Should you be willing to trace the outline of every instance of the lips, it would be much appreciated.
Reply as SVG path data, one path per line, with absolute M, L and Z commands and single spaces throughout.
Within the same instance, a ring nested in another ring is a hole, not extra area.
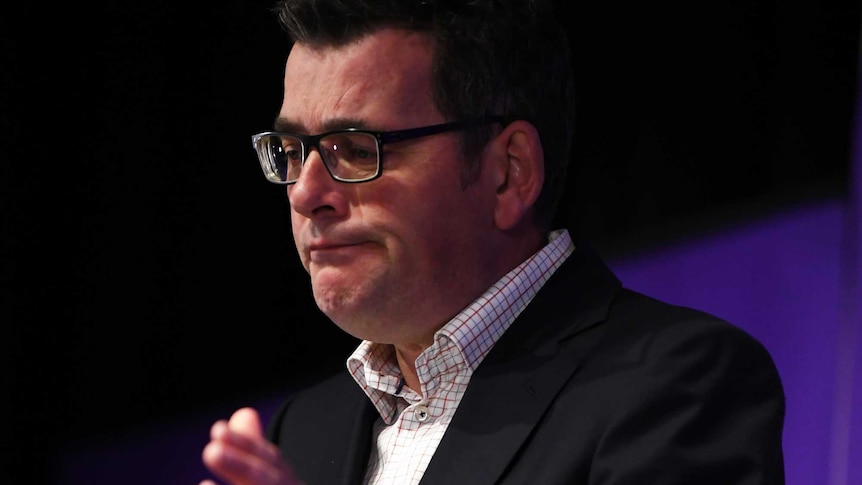
M 359 251 L 363 250 L 371 243 L 366 241 L 358 242 L 317 242 L 306 247 L 311 261 L 319 263 L 326 262 L 332 263 L 342 260 L 353 260 Z
M 323 244 L 316 244 L 310 245 L 306 248 L 309 252 L 326 251 L 333 251 L 356 246 L 363 244 L 364 243 L 327 243 Z

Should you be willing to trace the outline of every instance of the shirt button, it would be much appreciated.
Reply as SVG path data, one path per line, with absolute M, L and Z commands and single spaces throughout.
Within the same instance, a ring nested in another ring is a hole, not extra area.
M 426 405 L 418 405 L 414 410 L 414 415 L 417 420 L 422 423 L 427 422 L 430 418 L 430 413 Z

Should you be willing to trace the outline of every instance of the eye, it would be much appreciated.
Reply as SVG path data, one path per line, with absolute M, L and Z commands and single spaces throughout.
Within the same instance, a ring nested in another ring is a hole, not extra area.
M 376 162 L 377 158 L 377 150 L 376 139 L 368 134 L 364 133 L 359 133 L 351 132 L 332 135 L 323 140 L 322 144 L 326 149 L 337 157 L 339 163 L 353 164 L 370 161 Z
M 369 159 L 373 157 L 376 158 L 376 154 L 366 149 L 359 147 L 353 147 L 350 153 L 351 158 L 356 159 Z
M 291 161 L 301 161 L 302 152 L 301 145 L 297 144 L 298 143 L 283 142 L 280 149 L 283 154 Z

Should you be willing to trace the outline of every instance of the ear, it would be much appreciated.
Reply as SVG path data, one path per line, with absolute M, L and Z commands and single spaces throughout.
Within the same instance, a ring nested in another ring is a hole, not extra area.
M 524 222 L 526 217 L 532 217 L 532 208 L 540 193 L 544 182 L 544 158 L 543 149 L 539 135 L 535 127 L 527 121 L 520 120 L 510 123 L 495 139 L 496 146 L 494 168 L 494 181 L 496 189 L 495 223 L 500 230 L 509 230 Z

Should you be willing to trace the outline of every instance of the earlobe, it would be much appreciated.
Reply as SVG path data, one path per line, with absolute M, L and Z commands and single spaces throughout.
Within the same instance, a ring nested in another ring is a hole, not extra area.
M 529 122 L 519 120 L 509 124 L 498 137 L 498 141 L 505 144 L 505 158 L 499 166 L 502 176 L 497 188 L 497 204 L 495 214 L 495 223 L 500 230 L 510 230 L 526 222 L 531 222 L 525 219 L 532 215 L 532 209 L 541 191 L 544 180 L 544 159 L 543 148 L 536 128 Z

